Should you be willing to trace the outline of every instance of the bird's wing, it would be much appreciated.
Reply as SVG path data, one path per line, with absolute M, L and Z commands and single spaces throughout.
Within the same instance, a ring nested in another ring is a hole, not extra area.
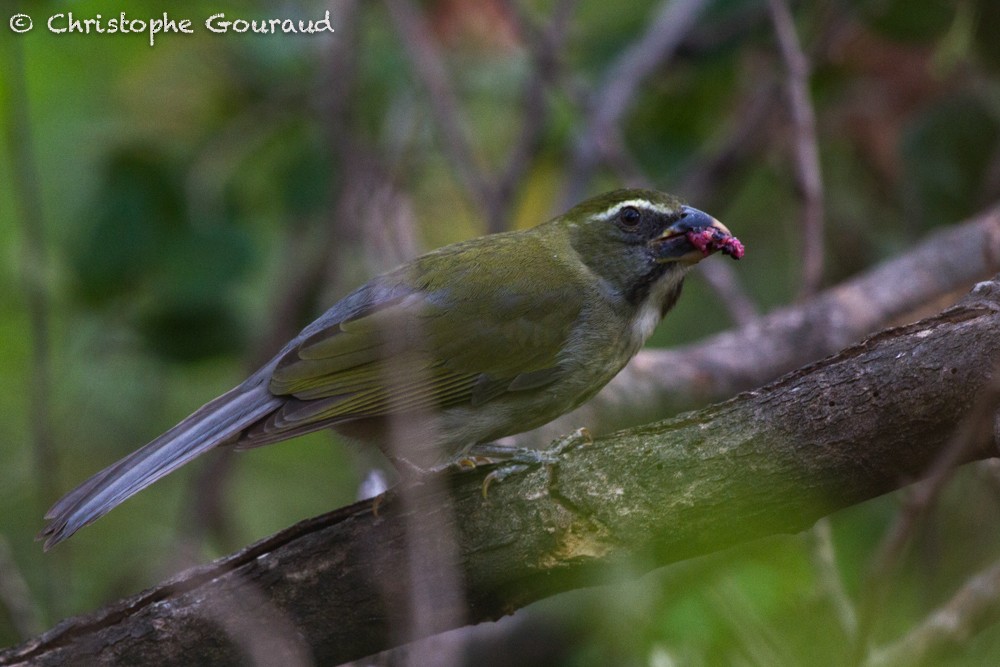
M 286 400 L 264 423 L 244 435 L 238 446 L 253 447 L 340 422 L 405 412 L 432 410 L 463 403 L 482 404 L 506 393 L 540 388 L 557 380 L 563 371 L 559 358 L 582 307 L 582 294 L 538 285 L 523 271 L 506 281 L 487 280 L 475 272 L 446 281 L 431 261 L 430 266 L 415 266 L 406 282 L 416 288 L 392 290 L 393 298 L 370 303 L 340 321 L 327 321 L 323 327 L 302 338 L 284 352 L 273 370 L 268 389 Z M 455 279 L 465 280 L 460 291 L 447 287 Z

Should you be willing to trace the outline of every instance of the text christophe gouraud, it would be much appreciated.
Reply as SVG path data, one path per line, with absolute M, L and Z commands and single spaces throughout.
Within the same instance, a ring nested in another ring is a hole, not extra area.
M 167 11 L 160 16 L 147 18 L 136 18 L 123 11 L 113 16 L 105 16 L 98 14 L 83 19 L 71 12 L 52 14 L 45 19 L 45 25 L 48 31 L 56 35 L 71 34 L 102 35 L 147 34 L 150 47 L 154 45 L 157 35 L 174 34 L 194 34 L 196 30 L 203 28 L 213 33 L 300 34 L 334 33 L 329 11 L 320 19 L 262 18 L 247 19 L 240 17 L 232 17 L 222 13 L 213 14 L 203 21 L 171 17 Z M 16 33 L 28 33 L 35 27 L 33 18 L 27 14 L 12 15 L 8 23 L 11 30 Z

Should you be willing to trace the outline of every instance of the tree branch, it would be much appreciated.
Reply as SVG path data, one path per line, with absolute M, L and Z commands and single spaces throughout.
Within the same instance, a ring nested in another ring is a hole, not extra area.
M 66 621 L 34 640 L 0 654 L 0 665 L 54 665 L 68 662 L 150 664 L 234 663 L 260 643 L 270 659 L 284 650 L 291 659 L 301 659 L 304 643 L 317 663 L 331 664 L 370 654 L 403 641 L 392 622 L 412 599 L 410 589 L 418 582 L 425 599 L 421 629 L 427 633 L 498 617 L 554 593 L 600 582 L 612 572 L 639 572 L 769 535 L 802 531 L 821 517 L 908 484 L 928 472 L 989 382 L 996 350 L 1000 350 L 1000 282 L 981 283 L 959 305 L 913 325 L 885 331 L 826 360 L 790 374 L 772 384 L 697 413 L 628 431 L 567 452 L 556 466 L 535 469 L 493 486 L 488 498 L 481 497 L 481 474 L 442 475 L 381 502 L 376 513 L 367 501 L 304 522 L 212 564 L 192 569 L 161 585 L 92 614 Z M 996 432 L 973 441 L 962 461 L 996 456 Z M 463 598 L 435 599 L 436 581 L 453 581 L 457 574 L 463 585 Z M 423 534 L 421 550 L 408 549 L 407 535 Z M 446 521 L 446 531 L 419 532 Z M 435 547 L 433 535 L 455 536 Z

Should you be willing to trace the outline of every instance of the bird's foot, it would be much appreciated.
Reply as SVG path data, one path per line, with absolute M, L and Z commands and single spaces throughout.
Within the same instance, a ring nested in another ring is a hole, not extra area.
M 551 445 L 546 451 L 559 456 L 577 447 L 586 447 L 592 445 L 594 440 L 592 435 L 587 427 L 580 427 L 570 433 L 560 437 L 553 441 Z
M 498 466 L 483 478 L 482 495 L 486 498 L 491 485 L 502 481 L 511 476 L 542 465 L 550 466 L 556 464 L 565 453 L 573 448 L 592 444 L 593 439 L 587 428 L 579 428 L 573 432 L 557 439 L 546 450 L 538 450 L 505 446 L 492 443 L 477 445 L 466 454 L 450 464 L 452 468 L 461 471 L 468 471 L 484 465 Z

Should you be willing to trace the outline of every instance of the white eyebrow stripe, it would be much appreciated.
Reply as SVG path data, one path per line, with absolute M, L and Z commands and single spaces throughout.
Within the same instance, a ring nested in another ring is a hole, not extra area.
M 676 209 L 651 202 L 645 199 L 632 199 L 617 203 L 594 217 L 599 220 L 607 220 L 613 217 L 622 209 L 626 207 L 633 207 L 647 210 L 667 215 L 676 213 Z

